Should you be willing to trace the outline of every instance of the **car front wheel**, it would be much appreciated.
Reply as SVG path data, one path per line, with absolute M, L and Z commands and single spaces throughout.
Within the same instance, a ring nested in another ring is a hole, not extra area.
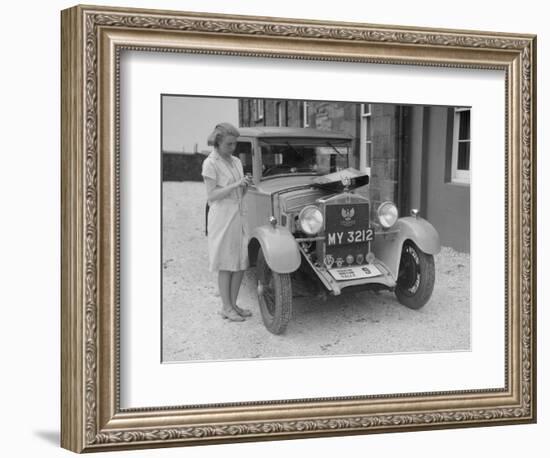
M 292 288 L 290 274 L 281 274 L 272 271 L 266 261 L 262 250 L 260 249 L 258 255 L 257 264 L 258 298 L 262 317 L 265 327 L 272 333 L 277 335 L 284 333 L 291 317 L 292 307 Z
M 435 269 L 433 256 L 425 253 L 421 250 L 411 241 L 406 241 L 403 246 L 396 288 L 395 293 L 400 303 L 412 309 L 419 309 L 427 303 L 431 296 L 433 291 L 435 280 Z

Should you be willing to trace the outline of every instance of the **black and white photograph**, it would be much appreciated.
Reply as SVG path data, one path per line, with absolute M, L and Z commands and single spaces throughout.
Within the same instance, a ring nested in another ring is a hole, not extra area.
M 84 453 L 106 458 L 358 458 L 382 456 L 414 458 L 543 457 L 549 447 L 550 315 L 550 236 L 550 139 L 545 127 L 550 117 L 549 14 L 544 2 L 464 1 L 451 6 L 429 0 L 380 2 L 169 0 L 96 0 L 92 1 L 6 2 L 2 30 L 4 60 L 1 188 L 2 194 L 2 401 L 5 457 L 64 458 Z
M 161 94 L 161 206 L 162 261 L 161 265 L 162 363 L 384 354 L 470 351 L 471 345 L 470 272 L 470 115 L 473 107 L 339 101 L 202 96 L 181 94 Z

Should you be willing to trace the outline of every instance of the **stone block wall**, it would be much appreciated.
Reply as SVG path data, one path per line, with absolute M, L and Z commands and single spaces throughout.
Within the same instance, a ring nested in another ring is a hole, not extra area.
M 370 193 L 375 209 L 380 203 L 389 200 L 397 203 L 398 183 L 398 147 L 397 149 L 398 129 L 397 106 L 386 104 L 372 104 L 372 155 L 370 189 Z
M 340 132 L 350 134 L 353 138 L 352 148 L 353 154 L 350 166 L 354 167 L 358 167 L 359 163 L 359 142 L 360 128 L 359 107 L 357 103 L 343 102 L 309 102 L 309 123 L 310 127 L 322 130 Z
M 241 127 L 270 126 L 277 126 L 278 103 L 281 105 L 281 125 L 291 127 L 303 127 L 303 116 L 302 101 L 294 100 L 284 100 L 264 99 L 264 109 L 262 113 L 257 113 L 254 99 L 241 99 L 239 103 L 239 123 Z

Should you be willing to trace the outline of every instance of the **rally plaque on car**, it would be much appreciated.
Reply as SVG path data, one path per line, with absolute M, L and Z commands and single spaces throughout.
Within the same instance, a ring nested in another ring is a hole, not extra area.
M 357 202 L 352 204 L 341 204 L 327 205 L 325 211 L 326 218 L 325 235 L 326 239 L 325 264 L 336 280 L 364 278 L 381 274 L 362 271 L 360 268 L 366 259 L 370 243 L 374 238 L 374 231 L 369 226 L 369 214 L 370 208 L 368 203 Z
M 337 280 L 351 280 L 374 277 L 382 274 L 375 265 L 365 265 L 363 266 L 358 266 L 337 268 L 329 269 L 330 274 Z

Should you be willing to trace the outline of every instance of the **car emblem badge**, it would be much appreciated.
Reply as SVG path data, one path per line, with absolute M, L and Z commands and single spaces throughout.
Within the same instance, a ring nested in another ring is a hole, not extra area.
M 351 207 L 352 208 L 342 208 L 341 211 L 341 215 L 343 219 L 341 222 L 341 225 L 347 227 L 351 226 L 355 224 L 355 220 L 353 220 L 353 218 L 355 214 L 355 208 Z
M 371 252 L 368 252 L 366 256 L 366 261 L 368 264 L 372 264 L 373 263 L 375 259 L 375 255 Z
M 344 262 L 344 260 L 340 257 L 336 259 L 336 264 L 338 268 L 342 267 L 342 266 Z
M 364 260 L 364 258 L 363 254 L 358 254 L 356 258 L 356 260 L 358 264 L 362 264 Z
M 334 257 L 332 255 L 328 254 L 329 255 L 326 255 L 324 259 L 324 263 L 328 269 L 330 269 L 334 263 L 335 261 Z
M 350 177 L 346 176 L 345 176 L 341 178 L 342 185 L 346 188 L 347 188 L 351 185 L 351 181 Z

